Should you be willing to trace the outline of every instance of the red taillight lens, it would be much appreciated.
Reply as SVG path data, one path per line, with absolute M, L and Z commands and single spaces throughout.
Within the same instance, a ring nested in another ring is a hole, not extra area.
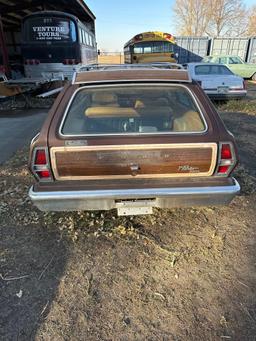
M 47 148 L 39 148 L 35 150 L 31 168 L 32 172 L 35 176 L 37 179 L 48 180 L 48 181 L 52 179 L 50 168 L 50 167 L 47 156 L 48 152 Z
M 38 171 L 36 172 L 40 179 L 41 178 L 45 178 L 43 179 L 47 178 L 50 178 L 50 174 L 49 170 L 45 170 L 43 171 Z
M 222 165 L 223 166 L 219 166 L 217 170 L 217 172 L 221 174 L 225 174 L 228 170 L 230 166 Z
M 40 149 L 36 151 L 35 161 L 35 165 L 45 165 L 47 164 L 46 157 L 46 153 L 44 149 Z
M 75 59 L 64 59 L 63 62 L 64 65 L 73 65 L 77 63 Z
M 221 159 L 232 159 L 232 155 L 231 151 L 230 144 L 222 144 L 221 151 Z
M 219 156 L 215 174 L 219 176 L 228 176 L 234 169 L 237 163 L 237 161 L 235 151 L 232 143 L 230 142 L 226 142 L 228 143 L 220 143 L 219 148 Z

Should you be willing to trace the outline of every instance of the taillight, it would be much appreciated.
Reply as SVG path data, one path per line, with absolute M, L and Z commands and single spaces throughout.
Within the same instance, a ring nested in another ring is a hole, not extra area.
M 237 161 L 233 143 L 229 142 L 221 142 L 219 145 L 219 155 L 215 175 L 220 176 L 228 176 L 234 169 L 237 163 Z
M 64 59 L 62 63 L 65 65 L 72 65 L 79 64 L 79 60 L 73 59 Z
M 36 149 L 35 160 L 36 161 L 34 161 L 36 165 L 46 165 L 47 163 L 46 157 L 46 153 L 44 149 L 38 149 L 37 151 Z
M 232 155 L 231 148 L 230 144 L 222 144 L 221 149 L 221 160 L 228 160 L 232 159 Z
M 40 60 L 34 59 L 26 59 L 25 62 L 26 65 L 39 65 L 40 64 Z
M 52 180 L 52 177 L 49 163 L 48 158 L 48 152 L 47 148 L 35 148 L 32 161 L 32 165 L 31 169 L 36 178 L 40 180 L 48 180 L 46 181 Z

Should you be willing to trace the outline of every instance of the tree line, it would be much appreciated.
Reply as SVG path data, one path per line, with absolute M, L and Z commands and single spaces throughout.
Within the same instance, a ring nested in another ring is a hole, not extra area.
M 176 35 L 201 36 L 231 36 L 235 37 L 244 36 L 256 36 L 256 7 L 255 5 L 249 8 L 247 8 L 242 0 L 175 0 L 173 8 L 173 19 L 177 28 Z

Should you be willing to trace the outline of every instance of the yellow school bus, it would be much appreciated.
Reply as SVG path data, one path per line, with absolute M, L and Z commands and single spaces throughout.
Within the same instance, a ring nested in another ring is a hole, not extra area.
M 164 62 L 176 62 L 174 48 L 175 43 L 176 45 L 175 38 L 171 34 L 162 32 L 155 31 L 153 32 L 146 32 L 138 34 L 131 39 L 125 44 L 124 49 L 124 57 L 125 63 L 131 64 L 134 63 L 141 63 Z

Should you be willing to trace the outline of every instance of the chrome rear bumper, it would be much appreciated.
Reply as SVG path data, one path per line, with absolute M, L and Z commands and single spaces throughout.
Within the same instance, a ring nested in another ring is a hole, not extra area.
M 233 184 L 226 186 L 197 187 L 157 188 L 129 189 L 103 190 L 60 191 L 35 192 L 31 186 L 29 195 L 33 203 L 42 211 L 69 211 L 92 210 L 108 210 L 117 208 L 121 201 L 130 200 L 142 200 L 149 199 L 151 206 L 161 208 L 183 207 L 194 206 L 207 206 L 226 205 L 232 200 L 235 195 L 239 193 L 240 189 L 239 183 L 233 178 Z

